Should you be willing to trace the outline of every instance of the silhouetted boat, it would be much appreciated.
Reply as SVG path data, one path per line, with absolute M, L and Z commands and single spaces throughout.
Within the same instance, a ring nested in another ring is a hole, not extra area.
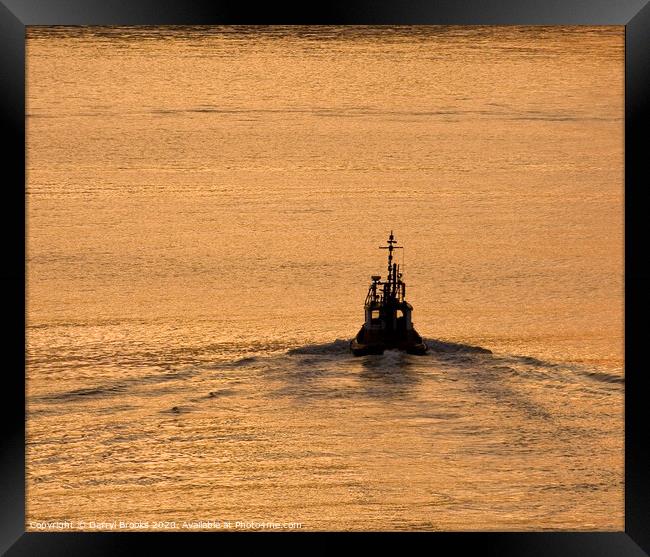
M 388 250 L 388 279 L 382 282 L 380 275 L 373 275 L 371 284 L 364 304 L 365 314 L 365 322 L 356 336 L 350 343 L 350 349 L 355 356 L 370 354 L 381 354 L 387 349 L 398 349 L 413 354 L 423 355 L 427 350 L 427 346 L 414 328 L 411 317 L 413 308 L 405 299 L 406 286 L 402 279 L 402 274 L 399 269 L 399 265 L 393 262 L 393 251 L 398 248 L 392 230 L 388 240 L 388 246 L 379 248 Z

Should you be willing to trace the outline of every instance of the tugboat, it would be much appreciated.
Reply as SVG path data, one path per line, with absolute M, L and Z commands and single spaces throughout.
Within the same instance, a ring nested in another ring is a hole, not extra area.
M 364 304 L 365 314 L 365 321 L 355 338 L 350 341 L 350 349 L 355 356 L 370 354 L 381 354 L 387 349 L 396 349 L 405 351 L 411 354 L 423 355 L 429 349 L 413 326 L 411 317 L 413 308 L 405 299 L 406 286 L 402 279 L 402 274 L 399 269 L 399 265 L 393 262 L 393 250 L 403 248 L 396 245 L 392 229 L 386 245 L 379 248 L 388 250 L 388 276 L 386 281 L 381 282 L 381 276 L 375 275 L 371 276 L 372 281 Z

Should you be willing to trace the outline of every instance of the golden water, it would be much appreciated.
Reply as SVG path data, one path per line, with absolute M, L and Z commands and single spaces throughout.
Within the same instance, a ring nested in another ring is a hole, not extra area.
M 91 522 L 149 522 L 141 528 L 183 528 L 183 520 L 300 522 L 303 529 L 623 530 L 623 204 L 624 28 L 616 27 L 196 28 L 29 28 L 27 42 L 27 527 L 37 529 L 34 521 L 68 520 L 80 530 L 104 527 Z M 392 228 L 404 249 L 404 273 L 416 328 L 426 339 L 446 341 L 424 358 L 393 352 L 359 359 L 347 354 L 347 342 L 359 329 L 370 274 L 385 273 L 385 252 L 378 250 Z M 464 345 L 489 348 L 494 354 L 476 353 Z

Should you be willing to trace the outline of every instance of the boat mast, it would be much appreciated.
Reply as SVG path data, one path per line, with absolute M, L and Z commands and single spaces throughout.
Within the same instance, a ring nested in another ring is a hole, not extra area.
M 391 299 L 395 298 L 397 291 L 397 265 L 393 263 L 393 250 L 401 248 L 402 247 L 392 245 L 398 243 L 394 238 L 393 231 L 391 230 L 388 240 L 387 239 L 388 246 L 380 246 L 380 249 L 388 249 L 388 276 L 385 284 L 388 286 L 388 295 Z

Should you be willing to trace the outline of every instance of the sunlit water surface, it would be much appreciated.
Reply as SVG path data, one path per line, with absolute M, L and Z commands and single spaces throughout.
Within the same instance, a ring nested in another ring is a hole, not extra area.
M 299 522 L 304 529 L 399 530 L 623 530 L 623 28 L 385 28 L 301 28 L 29 29 L 27 42 L 28 168 L 27 203 L 27 521 L 120 521 L 250 521 Z M 348 340 L 358 331 L 369 276 L 385 271 L 385 252 L 378 250 L 392 227 L 404 251 L 404 272 L 416 327 L 432 346 L 422 358 L 397 352 L 358 358 L 348 353 Z

